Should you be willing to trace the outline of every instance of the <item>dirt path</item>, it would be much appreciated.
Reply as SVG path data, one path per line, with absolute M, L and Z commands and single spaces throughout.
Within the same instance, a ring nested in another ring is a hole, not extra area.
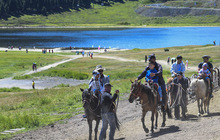
M 216 92 L 214 95 L 214 99 L 211 100 L 210 111 L 210 115 L 205 115 L 201 117 L 197 117 L 197 106 L 196 102 L 188 105 L 187 121 L 168 119 L 164 128 L 160 127 L 162 121 L 160 115 L 159 117 L 158 128 L 154 134 L 146 134 L 143 129 L 140 121 L 141 115 L 141 109 L 140 105 L 135 106 L 135 103 L 130 103 L 126 100 L 120 101 L 117 113 L 119 119 L 121 123 L 121 131 L 116 131 L 115 138 L 117 140 L 144 140 L 148 139 L 161 140 L 194 140 L 220 140 L 220 128 L 219 130 L 220 122 L 220 106 L 218 102 L 220 98 L 220 92 Z M 88 139 L 88 127 L 86 119 L 82 119 L 82 114 L 80 114 L 71 118 L 67 120 L 62 121 L 62 124 L 59 122 L 51 126 L 47 126 L 37 130 L 28 132 L 24 134 L 20 134 L 11 139 L 13 140 L 30 140 L 28 139 L 39 140 L 84 140 Z M 150 112 L 146 117 L 146 125 L 149 129 L 150 125 Z M 101 123 L 99 127 L 99 133 L 101 128 Z M 128 95 L 125 95 L 126 98 Z

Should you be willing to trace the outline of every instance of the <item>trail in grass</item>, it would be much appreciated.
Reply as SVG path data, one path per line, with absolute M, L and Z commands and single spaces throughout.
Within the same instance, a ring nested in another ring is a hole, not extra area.
M 88 83 L 88 81 L 86 80 L 77 80 L 69 79 L 58 77 L 43 77 L 45 78 L 35 80 L 36 85 L 36 89 L 40 89 L 51 88 L 60 84 L 68 84 L 72 86 L 77 85 L 84 83 Z M 22 80 L 13 80 L 12 77 L 10 78 L 0 79 L 0 88 L 7 88 L 18 87 L 24 89 L 32 89 L 32 79 Z M 79 58 L 82 58 L 82 56 L 79 56 L 71 55 L 66 57 L 70 58 L 65 60 L 64 60 L 42 67 L 38 68 L 38 70 L 36 71 L 30 71 L 25 73 L 24 75 L 29 75 L 34 73 L 39 72 L 50 69 L 50 68 L 55 67 L 59 65 L 67 62 L 72 61 Z M 138 61 L 140 60 L 128 59 L 120 57 L 112 56 L 94 56 L 94 58 L 99 58 L 112 59 L 120 61 L 129 62 L 139 62 L 144 63 L 144 60 Z M 168 65 L 166 61 L 162 60 L 157 60 L 157 62 L 161 64 L 164 68 L 168 69 L 172 66 L 170 65 Z M 196 71 L 197 69 L 198 68 L 193 66 L 186 70 L 192 71 Z

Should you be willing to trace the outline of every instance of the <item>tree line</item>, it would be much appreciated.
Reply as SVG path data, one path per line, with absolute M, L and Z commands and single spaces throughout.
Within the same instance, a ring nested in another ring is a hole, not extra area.
M 0 18 L 12 16 L 19 16 L 23 14 L 38 14 L 47 15 L 52 13 L 56 13 L 66 11 L 70 9 L 74 9 L 79 10 L 79 8 L 91 8 L 91 4 L 98 3 L 96 4 L 108 5 L 112 2 L 125 2 L 122 0 L 0 0 Z M 158 0 L 156 0 L 149 0 L 147 1 L 154 2 Z M 139 1 L 137 0 L 129 0 L 131 1 Z M 168 1 L 166 0 L 159 0 L 162 1 Z M 129 1 L 128 0 L 124 0 L 127 1 Z
M 103 3 L 101 4 L 112 1 L 116 2 L 124 0 L 0 0 L 0 17 L 4 17 L 13 15 L 13 16 L 25 14 L 39 14 L 48 15 L 46 14 L 61 12 L 66 11 L 70 9 L 89 8 L 91 8 L 91 4 L 94 3 Z

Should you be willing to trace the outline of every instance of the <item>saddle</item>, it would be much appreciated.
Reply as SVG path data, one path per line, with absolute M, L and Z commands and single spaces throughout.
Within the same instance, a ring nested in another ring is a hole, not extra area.
M 149 84 L 151 88 L 153 87 L 156 92 L 157 96 L 157 101 L 160 102 L 160 95 L 158 91 L 159 85 L 159 84 L 151 82 Z

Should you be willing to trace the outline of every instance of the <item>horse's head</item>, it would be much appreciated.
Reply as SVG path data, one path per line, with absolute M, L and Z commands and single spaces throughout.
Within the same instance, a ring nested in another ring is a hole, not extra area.
M 128 100 L 129 100 L 130 103 L 132 103 L 136 98 L 140 96 L 140 92 L 141 82 L 136 82 L 138 81 L 132 82 L 131 80 L 131 90 L 130 88 L 131 92 L 130 95 Z
M 91 98 L 91 96 L 90 89 L 81 89 L 80 87 L 80 89 L 82 92 L 82 99 L 83 103 L 89 102 Z
M 198 79 L 193 79 L 190 84 L 189 89 L 190 90 L 188 90 L 190 95 L 192 96 L 196 94 L 197 86 Z

